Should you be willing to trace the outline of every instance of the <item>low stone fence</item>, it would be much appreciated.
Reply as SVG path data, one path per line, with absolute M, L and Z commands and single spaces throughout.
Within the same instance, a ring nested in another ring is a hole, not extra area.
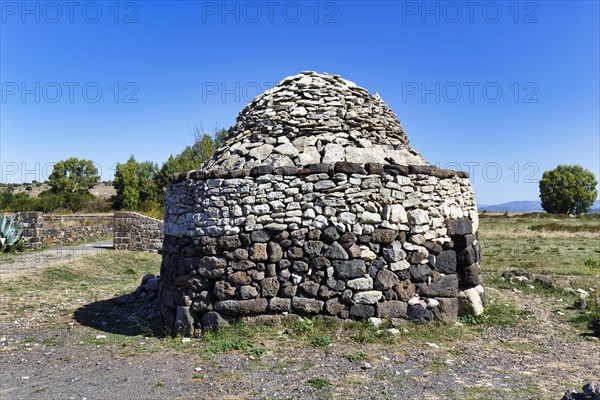
M 113 245 L 116 250 L 127 250 L 151 252 L 161 252 L 163 243 L 163 221 L 151 218 L 135 212 L 115 212 L 114 217 L 114 236 Z
M 44 246 L 66 245 L 74 243 L 96 240 L 114 236 L 113 240 L 115 249 L 154 252 L 158 252 L 162 249 L 163 235 L 163 222 L 134 212 L 116 212 L 112 214 L 89 214 L 69 215 L 47 214 L 35 211 L 17 213 L 17 217 L 24 227 L 25 250 L 39 249 Z
M 114 219 L 112 214 L 91 214 L 69 215 L 47 214 L 35 211 L 17 213 L 17 218 L 23 225 L 25 229 L 23 234 L 26 250 L 38 249 L 47 245 L 64 245 L 109 237 L 113 234 L 113 224 Z
M 113 235 L 114 219 L 113 214 L 92 214 L 70 215 L 55 215 L 49 214 L 43 216 L 43 225 L 44 244 L 49 245 L 55 245 L 59 244 L 63 245 L 110 237 Z

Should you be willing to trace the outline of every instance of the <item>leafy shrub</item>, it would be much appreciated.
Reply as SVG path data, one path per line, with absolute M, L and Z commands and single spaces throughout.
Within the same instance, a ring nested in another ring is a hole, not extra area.
M 351 362 L 356 362 L 365 360 L 368 356 L 368 354 L 363 352 L 358 352 L 354 353 L 348 353 L 341 356 Z
M 313 320 L 304 318 L 299 320 L 295 321 L 292 327 L 292 332 L 297 335 L 303 335 L 309 332 L 313 329 Z
M 27 211 L 41 211 L 46 213 L 53 212 L 107 212 L 111 210 L 112 206 L 109 202 L 103 199 L 97 198 L 89 192 L 62 192 L 58 193 L 51 190 L 47 190 L 40 193 L 38 197 L 31 197 L 25 193 L 21 192 L 16 194 L 9 188 L 0 193 L 0 210 L 12 212 Z
M 316 336 L 311 339 L 311 342 L 312 346 L 317 347 L 324 347 L 329 346 L 332 342 L 331 338 L 328 336 Z
M 314 377 L 316 378 L 311 378 L 307 380 L 308 385 L 316 389 L 323 389 L 328 387 L 331 386 L 331 382 L 329 379 L 321 377 Z
M 584 262 L 584 266 L 587 268 L 591 269 L 598 268 L 600 265 L 600 264 L 596 258 L 589 256 Z
M 139 207 L 138 211 L 150 217 L 163 220 L 164 216 L 164 210 L 162 206 L 157 202 L 152 200 L 148 200 L 141 203 Z

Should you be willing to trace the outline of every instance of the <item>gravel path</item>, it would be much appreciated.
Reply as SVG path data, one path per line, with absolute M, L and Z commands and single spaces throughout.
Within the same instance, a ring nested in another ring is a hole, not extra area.
M 70 261 L 83 255 L 92 254 L 113 249 L 112 240 L 101 241 L 83 244 L 60 247 L 22 253 L 4 253 L 0 254 L 0 275 L 7 276 L 14 274 L 19 274 L 26 270 L 38 268 L 59 262 Z

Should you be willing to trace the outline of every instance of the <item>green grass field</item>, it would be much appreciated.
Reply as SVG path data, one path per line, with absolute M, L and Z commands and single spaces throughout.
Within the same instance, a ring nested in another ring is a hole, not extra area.
M 482 268 L 485 277 L 492 279 L 498 277 L 501 272 L 510 269 L 524 269 L 535 274 L 544 275 L 557 280 L 564 286 L 569 285 L 600 289 L 600 215 L 588 216 L 579 219 L 563 216 L 554 218 L 544 214 L 525 214 L 513 216 L 497 215 L 490 215 L 483 213 L 480 217 L 480 237 L 483 257 Z

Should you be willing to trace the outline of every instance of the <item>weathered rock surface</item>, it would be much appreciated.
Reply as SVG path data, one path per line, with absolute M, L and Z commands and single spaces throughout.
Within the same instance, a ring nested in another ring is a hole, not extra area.
M 305 72 L 286 78 L 273 88 L 260 95 L 244 108 L 238 117 L 236 123 L 229 131 L 223 147 L 216 152 L 215 156 L 203 165 L 203 169 L 237 169 L 250 168 L 262 164 L 277 166 L 288 165 L 303 166 L 307 164 L 332 163 L 347 161 L 352 163 L 381 162 L 404 165 L 426 163 L 418 153 L 408 146 L 408 139 L 396 117 L 378 95 L 372 96 L 364 89 L 335 75 Z M 350 174 L 362 172 L 342 163 L 337 171 Z

